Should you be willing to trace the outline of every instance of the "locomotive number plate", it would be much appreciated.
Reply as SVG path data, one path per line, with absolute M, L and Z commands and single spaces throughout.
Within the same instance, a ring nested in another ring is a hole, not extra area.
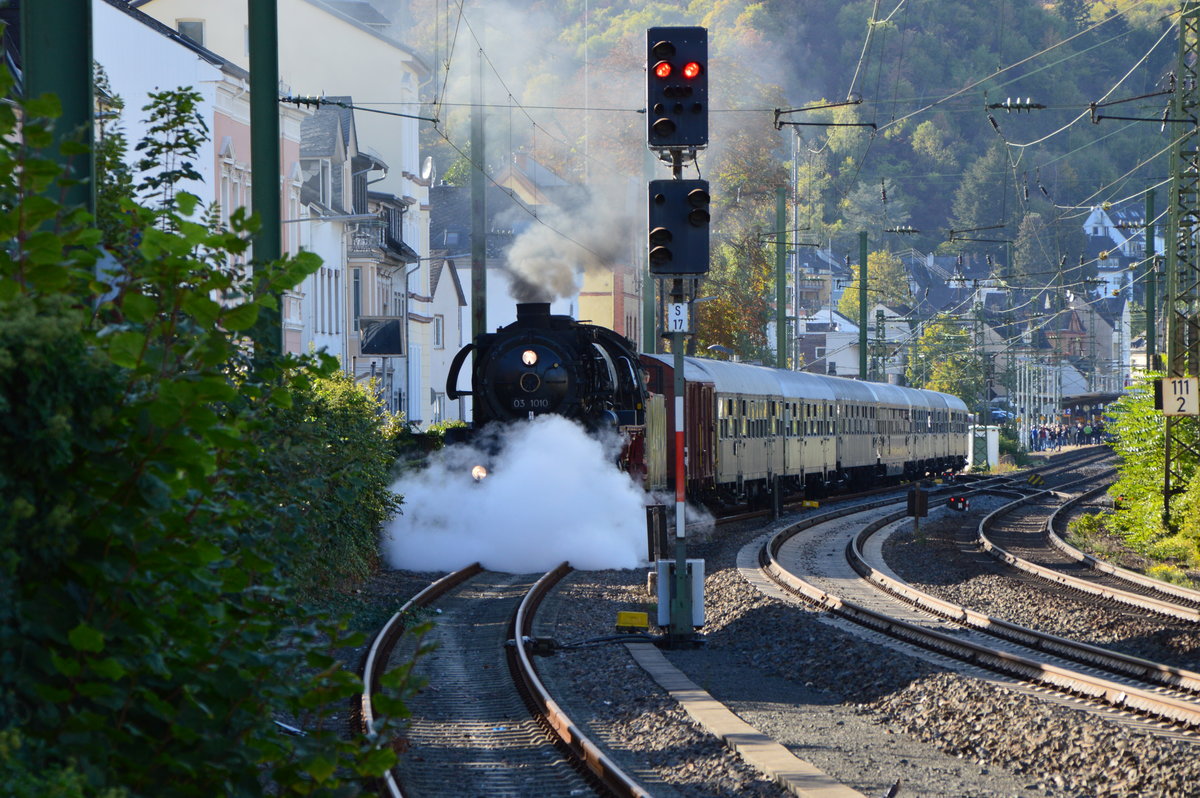
M 690 326 L 689 309 L 687 303 L 670 303 L 667 307 L 667 325 L 666 332 L 671 333 L 691 333 Z

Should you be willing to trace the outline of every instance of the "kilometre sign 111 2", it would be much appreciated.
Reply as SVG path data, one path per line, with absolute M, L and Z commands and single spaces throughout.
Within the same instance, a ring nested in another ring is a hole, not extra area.
M 1165 415 L 1200 415 L 1200 378 L 1192 377 L 1170 377 L 1162 379 L 1163 385 L 1162 408 Z

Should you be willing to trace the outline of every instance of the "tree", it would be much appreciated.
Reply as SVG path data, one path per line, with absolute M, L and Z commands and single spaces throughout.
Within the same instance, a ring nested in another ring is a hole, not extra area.
M 841 204 L 841 215 L 845 222 L 845 232 L 867 231 L 869 240 L 880 240 L 886 229 L 899 227 L 910 222 L 911 201 L 902 195 L 894 181 L 882 180 L 872 184 L 860 183 Z
M 713 248 L 709 275 L 704 282 L 705 289 L 713 298 L 699 306 L 696 343 L 701 349 L 714 345 L 724 346 L 734 351 L 741 359 L 767 361 L 769 354 L 766 327 L 773 314 L 771 301 L 774 282 L 773 247 L 766 245 L 756 228 L 750 227 L 739 231 Z
M 892 252 L 885 250 L 868 253 L 868 300 L 871 306 L 882 304 L 890 306 L 910 305 L 913 299 L 908 280 L 908 275 L 901 258 Z M 854 278 L 849 286 L 845 288 L 838 304 L 838 311 L 856 322 L 859 318 L 859 281 L 856 268 Z
M 1055 11 L 1076 30 L 1082 30 L 1091 23 L 1091 8 L 1094 0 L 1055 0 Z
M 970 329 L 959 319 L 943 314 L 926 323 L 907 365 L 906 378 L 909 385 L 952 394 L 962 399 L 970 409 L 977 407 L 985 389 L 982 357 L 975 352 Z
M 951 225 L 954 230 L 970 230 L 1010 222 L 1008 217 L 1011 170 L 1002 144 L 992 144 L 987 151 L 968 166 L 961 183 L 954 196 Z M 994 236 L 974 236 L 990 238 Z
M 395 762 L 392 722 L 385 719 L 376 738 L 341 738 L 331 717 L 362 685 L 331 653 L 362 638 L 346 631 L 345 620 L 308 603 L 298 576 L 323 556 L 362 555 L 361 531 L 345 519 L 365 500 L 372 508 L 360 519 L 369 526 L 395 508 L 385 492 L 390 449 L 377 404 L 324 389 L 337 367 L 332 358 L 254 357 L 243 338 L 266 306 L 321 265 L 312 254 L 261 265 L 253 285 L 227 259 L 247 252 L 257 221 L 235 211 L 227 231 L 194 222 L 197 198 L 174 189 L 186 171 L 176 163 L 158 183 L 155 208 L 111 196 L 102 228 L 139 230 L 137 245 L 119 251 L 120 267 L 106 282 L 94 279 L 104 234 L 85 213 L 53 202 L 59 166 L 44 156 L 57 101 L 38 97 L 17 110 L 0 104 L 0 234 L 9 244 L 0 251 L 0 503 L 6 510 L 0 532 L 0 784 L 40 795 L 61 782 L 86 795 L 254 796 L 269 792 L 321 795 L 345 794 L 356 780 L 378 776 Z M 163 141 L 191 147 L 190 114 L 164 109 Z M 286 717 L 308 733 L 290 736 L 274 722 Z M 12 80 L 0 69 L 0 94 L 11 96 Z M 332 581 L 353 576 L 351 569 L 327 574 Z M 352 532 L 344 542 L 323 536 Z M 161 94 L 159 103 L 187 93 Z

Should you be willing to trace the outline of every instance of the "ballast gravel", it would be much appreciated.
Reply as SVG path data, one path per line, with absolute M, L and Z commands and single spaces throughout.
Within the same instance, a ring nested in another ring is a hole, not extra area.
M 689 556 L 706 559 L 706 621 L 702 648 L 666 652 L 670 662 L 755 727 L 843 783 L 867 795 L 928 796 L 1191 796 L 1200 784 L 1200 750 L 1192 740 L 1158 738 L 1077 710 L 956 673 L 818 612 L 766 596 L 747 583 L 735 566 L 738 550 L 768 529 L 748 526 L 714 531 L 708 541 L 689 541 Z M 770 796 L 787 794 L 701 729 L 633 661 L 613 629 L 618 611 L 655 611 L 647 586 L 647 570 L 575 572 L 557 589 L 536 634 L 553 638 L 563 649 L 538 661 L 542 677 L 567 712 L 654 796 Z M 937 514 L 923 523 L 920 543 L 901 533 L 884 549 L 890 566 L 907 579 L 954 592 L 954 600 L 1002 616 L 1028 620 L 1029 588 L 1007 586 L 1004 576 L 965 572 L 954 540 L 961 525 L 975 525 L 989 502 L 976 502 L 970 514 Z M 1133 621 L 1081 615 L 1079 606 L 1033 602 L 1038 623 L 1116 646 Z M 389 571 L 364 593 L 364 601 L 388 602 L 389 588 L 423 587 L 424 577 Z M 1194 635 L 1188 632 L 1154 644 L 1196 659 Z

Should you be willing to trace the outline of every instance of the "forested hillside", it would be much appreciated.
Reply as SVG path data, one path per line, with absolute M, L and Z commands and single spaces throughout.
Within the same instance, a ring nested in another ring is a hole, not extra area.
M 1088 206 L 1136 197 L 1165 176 L 1168 135 L 1157 122 L 1092 119 L 1090 103 L 1098 116 L 1160 118 L 1177 53 L 1174 25 L 1178 3 L 1167 0 L 1056 0 L 795 0 L 683 2 L 574 1 L 485 6 L 485 23 L 439 1 L 419 0 L 413 4 L 419 37 L 439 75 L 428 88 L 440 122 L 425 141 L 447 180 L 466 178 L 468 83 L 479 35 L 483 38 L 488 170 L 494 175 L 516 151 L 530 154 L 570 180 L 596 185 L 616 177 L 667 176 L 646 155 L 643 114 L 645 28 L 657 25 L 700 24 L 710 34 L 711 146 L 700 157 L 700 174 L 714 183 L 712 291 L 723 296 L 704 312 L 713 323 L 707 341 L 754 349 L 769 306 L 762 292 L 775 254 L 760 233 L 774 229 L 775 188 L 786 185 L 799 241 L 853 253 L 858 232 L 866 229 L 876 249 L 987 253 L 1015 284 L 1045 282 L 1046 265 L 1081 256 L 1080 226 Z M 950 241 L 949 231 L 987 228 L 986 238 L 1014 242 L 1015 258 L 1003 243 Z M 781 114 L 781 122 L 835 123 L 839 126 L 775 126 L 775 111 L 846 102 L 835 107 Z M 987 106 L 1019 99 L 1046 107 L 1016 112 Z M 904 224 L 920 232 L 906 235 L 884 232 Z

